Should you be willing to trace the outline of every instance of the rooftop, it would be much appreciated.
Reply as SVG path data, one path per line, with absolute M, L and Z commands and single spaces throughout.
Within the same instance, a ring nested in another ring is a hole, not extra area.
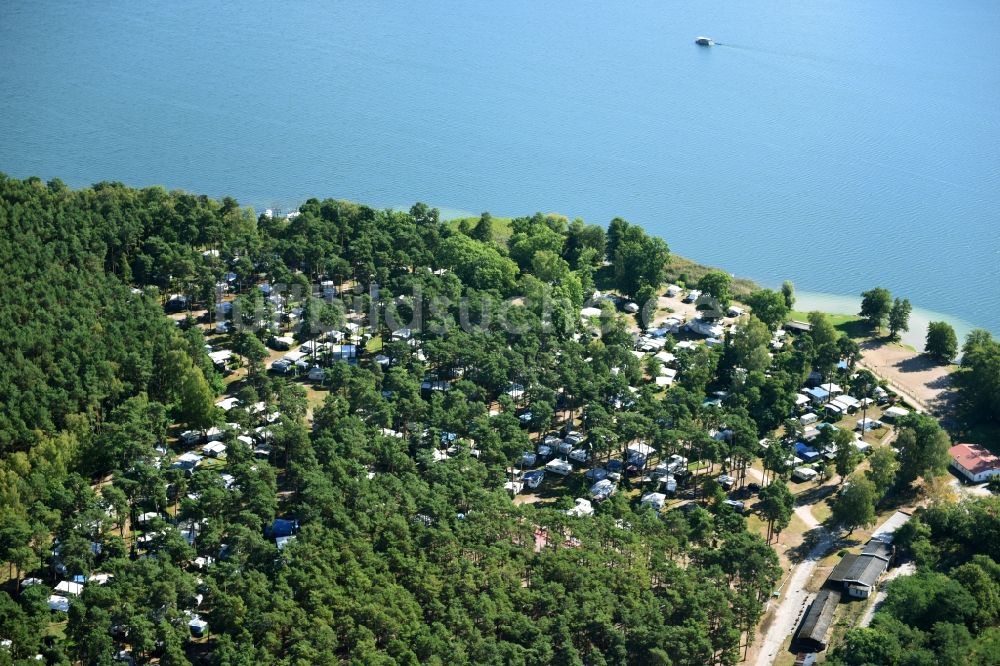
M 973 474 L 979 474 L 994 469 L 1000 468 L 1000 458 L 983 447 L 973 444 L 960 443 L 950 448 L 949 452 L 955 464 L 959 466 Z
M 880 576 L 886 569 L 888 565 L 888 556 L 881 556 L 881 551 L 869 553 L 865 552 L 857 555 L 848 553 L 837 565 L 828 578 L 828 582 L 839 583 L 855 583 L 870 587 L 874 586 Z M 874 552 L 878 547 L 873 547 Z
M 826 636 L 831 626 L 836 609 L 842 594 L 836 590 L 822 590 L 817 595 L 805 616 L 799 630 L 798 637 L 800 641 L 811 643 L 820 649 L 826 647 Z

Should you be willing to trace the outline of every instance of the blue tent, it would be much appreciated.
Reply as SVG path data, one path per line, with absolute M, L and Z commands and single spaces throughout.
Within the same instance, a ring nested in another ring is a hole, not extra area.
M 297 520 L 280 519 L 276 519 L 267 530 L 267 537 L 272 539 L 291 536 L 295 534 L 299 528 L 299 524 Z
M 796 455 L 803 460 L 807 462 L 811 462 L 817 459 L 820 455 L 816 450 L 811 448 L 803 442 L 798 442 L 795 446 Z

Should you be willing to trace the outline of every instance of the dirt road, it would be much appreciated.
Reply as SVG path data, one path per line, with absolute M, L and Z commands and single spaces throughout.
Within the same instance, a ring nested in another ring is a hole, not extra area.
M 835 543 L 833 537 L 825 527 L 820 526 L 813 516 L 808 505 L 796 507 L 795 514 L 816 531 L 818 538 L 816 543 L 801 562 L 796 565 L 784 585 L 786 589 L 784 595 L 773 610 L 772 619 L 758 649 L 755 666 L 767 666 L 772 664 L 782 647 L 786 638 L 793 633 L 813 596 L 805 587 L 816 568 L 818 561 L 827 555 Z
M 782 587 L 784 594 L 772 607 L 770 621 L 757 649 L 756 658 L 753 662 L 755 666 L 767 666 L 772 664 L 782 647 L 786 638 L 793 633 L 813 596 L 806 587 L 819 561 L 828 554 L 834 545 L 834 537 L 815 517 L 811 510 L 812 504 L 804 504 L 796 507 L 794 513 L 808 527 L 816 540 L 815 544 L 801 561 L 793 567 Z M 761 482 L 762 476 L 758 470 L 751 468 L 747 471 Z

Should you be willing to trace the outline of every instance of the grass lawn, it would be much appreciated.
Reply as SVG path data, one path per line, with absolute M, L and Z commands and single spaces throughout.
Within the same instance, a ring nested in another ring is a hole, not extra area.
M 493 216 L 492 219 L 493 240 L 503 245 L 507 244 L 513 234 L 512 227 L 512 218 L 498 217 Z M 464 221 L 470 228 L 474 228 L 479 221 L 480 217 L 470 217 L 468 218 L 455 218 L 447 221 L 448 226 L 454 230 L 458 230 Z
M 50 622 L 46 628 L 43 636 L 52 637 L 59 641 L 65 640 L 66 636 L 65 631 L 69 620 L 64 619 L 56 622 Z M 58 614 L 65 618 L 65 614 Z
M 305 391 L 308 404 L 308 416 L 311 418 L 312 413 L 321 406 L 329 394 L 328 390 L 311 383 L 302 383 L 301 385 Z
M 224 458 L 214 458 L 205 456 L 202 460 L 199 466 L 199 469 L 220 471 L 225 468 L 227 463 Z
M 842 642 L 847 631 L 857 625 L 872 599 L 846 601 L 850 598 L 845 595 L 838 606 L 834 616 L 833 626 L 828 641 L 827 654 L 834 647 Z
M 832 511 L 829 497 L 812 505 L 811 511 L 816 520 L 823 524 L 832 514 Z
M 827 318 L 836 329 L 854 339 L 859 340 L 863 340 L 875 337 L 867 321 L 857 315 L 841 314 L 833 314 L 827 313 Z M 789 313 L 789 319 L 801 321 L 808 321 L 808 313 L 801 311 L 793 311 Z
M 368 353 L 373 353 L 377 352 L 381 350 L 383 346 L 383 341 L 381 336 L 374 336 L 367 342 L 365 348 Z
M 704 265 L 692 260 L 672 253 L 665 273 L 668 282 L 681 284 L 679 286 L 691 287 L 695 286 L 702 276 L 708 273 L 719 269 Z M 731 289 L 733 296 L 738 299 L 748 295 L 760 287 L 750 279 L 740 278 L 734 278 Z

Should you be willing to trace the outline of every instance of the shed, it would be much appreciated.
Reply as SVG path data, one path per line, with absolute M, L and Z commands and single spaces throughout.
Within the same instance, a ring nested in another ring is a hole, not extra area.
M 806 613 L 798 631 L 797 640 L 802 646 L 812 651 L 822 651 L 827 647 L 826 638 L 831 626 L 837 606 L 841 598 L 841 593 L 836 590 L 821 590 L 816 597 Z
M 901 511 L 897 511 L 873 531 L 872 536 L 872 540 L 879 540 L 887 543 L 891 543 L 894 537 L 896 531 L 910 520 L 911 515 Z
M 869 542 L 860 554 L 846 554 L 834 568 L 826 582 L 842 585 L 851 597 L 867 598 L 881 576 L 887 570 L 892 554 L 892 546 L 878 540 L 874 540 Z

